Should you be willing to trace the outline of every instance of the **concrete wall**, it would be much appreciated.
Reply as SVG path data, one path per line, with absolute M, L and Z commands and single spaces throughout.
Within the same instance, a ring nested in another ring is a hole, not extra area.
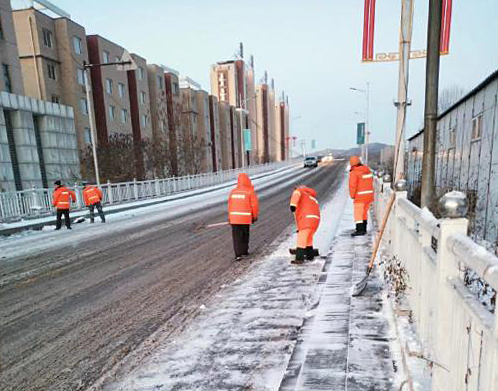
M 13 172 L 12 157 L 9 151 L 9 142 L 7 138 L 6 115 L 10 118 L 14 144 L 16 154 L 22 189 L 28 189 L 34 187 L 43 187 L 41 160 L 49 186 L 55 180 L 59 179 L 67 182 L 71 182 L 79 178 L 80 171 L 73 110 L 69 107 L 42 101 L 27 97 L 1 92 L 0 97 L 0 171 L 2 182 L 2 189 L 8 191 L 16 190 Z M 37 143 L 36 128 L 40 137 L 40 144 Z M 38 151 L 42 153 L 42 160 Z

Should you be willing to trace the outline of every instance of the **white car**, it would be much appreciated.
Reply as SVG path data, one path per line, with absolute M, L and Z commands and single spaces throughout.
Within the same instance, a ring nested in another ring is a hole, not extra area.
M 307 156 L 304 161 L 304 168 L 314 168 L 318 166 L 318 161 L 316 157 L 312 156 Z

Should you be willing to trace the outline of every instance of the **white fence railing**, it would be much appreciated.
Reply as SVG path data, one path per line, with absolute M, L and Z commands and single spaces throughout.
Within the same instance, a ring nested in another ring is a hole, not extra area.
M 464 218 L 437 219 L 426 209 L 422 210 L 406 199 L 406 192 L 397 192 L 396 199 L 383 239 L 383 246 L 389 256 L 398 256 L 409 275 L 407 298 L 417 329 L 418 334 L 424 346 L 425 352 L 434 363 L 432 371 L 432 390 L 493 391 L 498 391 L 498 311 L 489 309 L 482 304 L 478 297 L 464 282 L 465 273 L 470 269 L 495 293 L 498 289 L 498 258 L 467 237 L 468 220 Z M 376 199 L 374 209 L 377 219 L 381 219 L 393 190 L 376 178 Z
M 274 170 L 289 165 L 291 161 L 284 161 L 252 166 L 236 169 L 201 174 L 150 180 L 103 184 L 101 188 L 103 195 L 103 205 L 114 205 L 150 199 L 215 185 L 235 180 L 239 173 L 245 172 L 249 175 L 254 175 Z M 14 221 L 23 218 L 32 218 L 51 214 L 53 209 L 51 205 L 52 201 L 52 189 L 32 189 L 21 191 L 0 193 L 0 222 Z M 72 206 L 72 210 L 79 210 L 84 208 L 81 186 L 76 185 L 70 188 L 76 191 L 77 199 L 76 204 Z

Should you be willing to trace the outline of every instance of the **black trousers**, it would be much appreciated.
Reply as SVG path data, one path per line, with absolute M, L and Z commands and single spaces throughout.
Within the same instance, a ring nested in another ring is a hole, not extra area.
M 92 222 L 94 222 L 94 209 L 96 208 L 102 222 L 105 222 L 105 216 L 103 211 L 102 206 L 100 202 L 97 203 L 89 206 L 90 220 Z
M 250 231 L 250 224 L 245 225 L 231 225 L 232 229 L 233 242 L 235 255 L 240 256 L 248 254 L 249 245 Z
M 65 224 L 67 228 L 70 228 L 70 222 L 69 213 L 69 209 L 57 209 L 56 214 L 56 229 L 60 229 L 62 225 L 62 215 L 64 215 Z

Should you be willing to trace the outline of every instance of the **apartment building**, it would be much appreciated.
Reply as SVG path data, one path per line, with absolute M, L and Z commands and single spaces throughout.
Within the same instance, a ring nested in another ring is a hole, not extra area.
M 68 183 L 78 179 L 80 170 L 73 111 L 71 107 L 61 105 L 57 103 L 47 102 L 23 95 L 24 89 L 22 70 L 10 1 L 0 0 L 0 58 L 2 65 L 2 75 L 0 82 L 0 191 L 17 191 L 39 187 L 49 187 L 56 179 Z
M 209 99 L 209 94 L 203 90 L 197 90 L 197 108 L 198 112 L 197 129 L 197 139 L 200 146 L 201 172 L 213 172 L 213 165 L 211 131 Z
M 182 156 L 180 149 L 181 125 L 182 101 L 179 83 L 179 76 L 178 72 L 170 68 L 164 67 L 165 71 L 164 75 L 165 81 L 167 112 L 169 132 L 169 141 L 171 165 L 171 174 L 177 176 L 184 171 L 184 166 Z
M 74 111 L 74 118 L 76 127 L 78 148 L 82 150 L 90 141 L 90 130 L 84 78 L 83 63 L 88 61 L 88 56 L 86 42 L 86 35 L 84 27 L 65 17 L 53 18 L 34 8 L 13 10 L 13 21 L 19 49 L 19 59 L 23 76 L 24 91 L 26 95 L 50 102 L 71 106 Z
M 218 171 L 222 169 L 222 152 L 221 147 L 220 124 L 220 113 L 219 104 L 217 99 L 214 95 L 209 95 L 209 117 L 210 123 L 211 145 L 211 149 L 212 163 L 213 171 Z
M 254 64 L 254 60 L 251 55 L 250 65 L 246 68 L 246 88 L 247 96 L 244 107 L 248 112 L 247 119 L 248 125 L 245 129 L 250 129 L 251 133 L 251 144 L 252 150 L 247 156 L 247 160 L 248 164 L 253 164 L 257 162 L 258 148 L 257 140 L 256 103 L 256 91 L 255 87 Z
M 162 66 L 154 64 L 147 65 L 150 108 L 150 112 L 152 131 L 152 135 L 154 142 L 162 143 L 163 142 L 168 142 L 169 138 L 168 128 L 168 114 L 167 109 L 166 86 L 165 70 Z
M 232 133 L 231 122 L 230 105 L 226 102 L 219 102 L 219 122 L 220 144 L 221 150 L 222 170 L 226 170 L 234 168 L 233 162 L 232 141 Z
M 235 107 L 243 107 L 245 102 L 246 96 L 245 64 L 243 60 L 235 60 L 231 61 L 219 62 L 211 67 L 211 72 L 210 76 L 211 84 L 211 91 L 212 95 L 216 96 L 219 102 L 226 102 Z
M 257 125 L 256 129 L 257 147 L 257 163 L 266 163 L 270 162 L 270 119 L 269 88 L 268 84 L 258 84 L 256 87 L 256 112 L 257 114 L 256 119 Z
M 280 137 L 277 131 L 276 120 L 277 120 L 276 113 L 277 112 L 276 105 L 276 96 L 274 84 L 274 80 L 272 78 L 268 94 L 268 102 L 269 108 L 268 113 L 268 117 L 269 155 L 269 161 L 276 161 L 279 153 L 279 147 Z
M 276 106 L 276 111 L 275 118 L 276 116 L 275 127 L 276 149 L 276 161 L 280 161 L 288 159 L 289 141 L 289 117 L 288 119 L 289 112 L 287 102 L 284 93 L 279 101 Z

